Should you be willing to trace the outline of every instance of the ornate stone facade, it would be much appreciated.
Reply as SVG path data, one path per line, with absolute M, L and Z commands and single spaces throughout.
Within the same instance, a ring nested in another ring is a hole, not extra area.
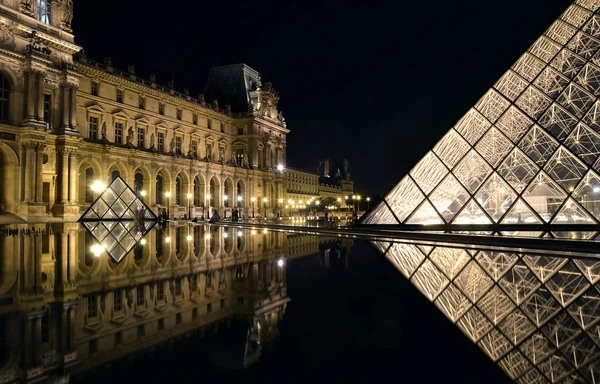
M 156 84 L 155 75 L 149 81 L 137 77 L 132 65 L 126 73 L 113 68 L 109 57 L 101 64 L 88 60 L 81 47 L 76 45 L 70 28 L 73 4 L 71 0 L 53 1 L 52 13 L 47 7 L 48 1 L 6 1 L 0 4 L 0 214 L 31 220 L 44 221 L 53 218 L 76 219 L 96 196 L 89 186 L 97 179 L 107 184 L 118 174 L 138 191 L 155 211 L 165 208 L 175 217 L 208 215 L 215 208 L 229 216 L 233 206 L 239 207 L 242 216 L 247 216 L 252 197 L 259 201 L 267 200 L 266 209 L 262 208 L 261 216 L 275 214 L 275 202 L 286 198 L 283 173 L 277 171 L 277 165 L 285 164 L 287 128 L 282 114 L 277 108 L 278 95 L 270 84 L 261 85 L 259 73 L 243 64 L 212 69 L 207 85 L 211 97 L 192 98 L 187 90 L 182 93 Z M 210 82 L 234 79 L 240 73 L 249 78 L 234 89 L 244 102 L 241 110 L 226 99 L 233 96 L 209 88 Z

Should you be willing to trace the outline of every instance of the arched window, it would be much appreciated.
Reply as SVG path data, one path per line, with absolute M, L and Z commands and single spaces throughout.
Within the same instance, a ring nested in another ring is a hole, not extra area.
M 157 175 L 156 180 L 156 204 L 163 204 L 164 193 L 163 192 L 163 179 L 162 175 Z
M 7 122 L 9 118 L 9 102 L 10 86 L 9 79 L 4 74 L 0 73 L 0 121 Z
M 175 204 L 177 205 L 181 205 L 182 203 L 182 181 L 180 176 L 178 176 L 176 177 Z
M 137 193 L 138 192 L 143 190 L 143 176 L 141 173 L 137 172 L 134 177 L 134 189 Z
M 91 188 L 93 182 L 94 176 L 94 172 L 92 168 L 87 168 L 85 172 L 85 183 L 86 187 L 85 202 L 88 203 L 92 203 L 94 198 L 94 193 Z
M 120 177 L 120 172 L 117 170 L 113 170 L 111 174 L 111 182 L 112 182 L 118 178 L 116 177 Z
M 197 176 L 194 180 L 194 206 L 199 207 L 203 206 L 203 193 L 204 193 L 203 189 L 204 189 L 198 177 Z

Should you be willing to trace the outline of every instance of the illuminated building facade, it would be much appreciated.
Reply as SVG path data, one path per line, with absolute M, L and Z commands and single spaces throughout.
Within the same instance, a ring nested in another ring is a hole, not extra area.
M 281 166 L 285 164 L 287 128 L 284 117 L 277 107 L 279 96 L 270 83 L 262 84 L 259 73 L 243 64 L 212 68 L 202 94 L 194 99 L 187 90 L 176 92 L 172 82 L 166 87 L 157 84 L 155 76 L 145 79 L 138 78 L 132 65 L 125 73 L 114 68 L 109 57 L 102 64 L 90 61 L 75 41 L 71 26 L 73 0 L 49 1 L 44 0 L 28 1 L 6 0 L 0 7 L 0 215 L 42 221 L 52 218 L 76 219 L 96 197 L 90 186 L 95 179 L 107 184 L 118 175 L 136 189 L 153 210 L 166 209 L 172 217 L 206 216 L 215 208 L 229 216 L 234 205 L 246 216 L 252 197 L 267 204 L 260 214 L 274 215 L 275 202 L 287 198 Z
M 363 224 L 596 224 L 600 219 L 600 95 L 600 20 L 596 13 L 600 2 L 593 0 L 578 0 L 567 9 L 494 85 L 385 197 L 383 201 L 364 218 Z M 594 238 L 596 232 L 583 233 L 584 238 Z M 551 234 L 559 237 L 572 235 L 564 232 Z M 544 232 L 519 233 L 539 236 Z

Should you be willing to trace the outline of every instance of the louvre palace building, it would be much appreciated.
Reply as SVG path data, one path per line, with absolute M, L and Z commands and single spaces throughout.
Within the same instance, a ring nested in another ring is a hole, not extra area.
M 208 209 L 215 208 L 229 216 L 233 207 L 238 206 L 242 216 L 249 216 L 251 210 L 259 217 L 272 216 L 282 212 L 284 201 L 288 202 L 286 183 L 286 135 L 290 132 L 278 107 L 279 95 L 269 82 L 262 83 L 258 72 L 244 64 L 215 67 L 210 72 L 202 94 L 193 99 L 187 90 L 175 92 L 172 82 L 166 87 L 157 84 L 155 76 L 145 79 L 138 78 L 132 65 L 125 73 L 113 67 L 109 57 L 102 64 L 89 60 L 81 47 L 75 43 L 71 25 L 73 5 L 71 0 L 3 0 L 0 7 L 0 214 L 11 219 L 18 217 L 26 220 L 77 219 L 97 196 L 91 186 L 97 179 L 106 185 L 119 176 L 135 189 L 155 212 L 166 208 L 173 217 L 209 215 Z

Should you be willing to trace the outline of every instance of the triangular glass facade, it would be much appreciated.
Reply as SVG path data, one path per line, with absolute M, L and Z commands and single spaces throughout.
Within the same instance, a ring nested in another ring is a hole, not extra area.
M 86 211 L 84 212 L 79 221 L 114 220 L 157 220 L 157 217 L 147 205 L 138 198 L 134 190 L 129 187 L 120 177 L 117 177 Z
M 86 211 L 79 220 L 108 254 L 117 262 L 121 261 L 157 222 L 157 217 L 145 203 L 139 199 L 135 193 L 121 178 L 117 177 Z
M 531 254 L 499 249 L 485 250 L 472 246 L 458 247 L 425 246 L 412 243 L 393 243 L 382 241 L 371 241 L 372 245 L 379 251 L 429 300 L 474 343 L 478 346 L 511 378 L 519 383 L 600 383 L 600 273 L 600 260 L 591 258 L 579 259 L 543 255 L 541 250 Z M 470 203 L 467 212 L 471 212 Z
M 600 16 L 597 12 L 600 5 L 599 0 L 576 0 L 495 84 L 385 197 L 383 201 L 365 215 L 361 224 L 488 224 L 527 223 L 597 224 L 600 219 Z

